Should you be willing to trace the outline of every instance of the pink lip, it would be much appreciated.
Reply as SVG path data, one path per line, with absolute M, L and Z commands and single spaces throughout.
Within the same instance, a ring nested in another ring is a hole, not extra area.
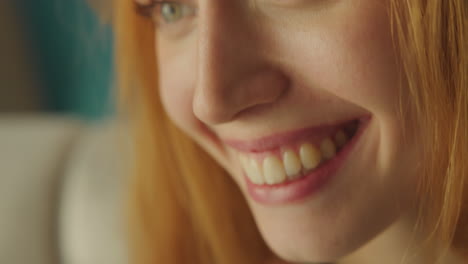
M 323 139 L 326 136 L 328 136 L 341 127 L 345 124 L 358 119 L 358 118 L 348 120 L 339 122 L 335 124 L 310 127 L 288 132 L 276 134 L 260 138 L 255 140 L 247 141 L 232 139 L 224 139 L 223 142 L 227 145 L 239 151 L 244 152 L 259 152 L 270 151 L 279 147 L 284 146 L 292 142 L 296 142 L 306 138 L 308 142 L 312 142 Z M 362 118 L 358 120 L 364 120 L 364 118 Z
M 251 182 L 245 174 L 244 177 L 249 195 L 256 201 L 263 204 L 275 205 L 296 202 L 317 193 L 336 173 L 349 155 L 367 127 L 370 122 L 370 118 L 362 118 L 358 129 L 353 137 L 337 154 L 334 158 L 321 165 L 316 169 L 303 177 L 297 180 L 275 185 L 257 185 Z

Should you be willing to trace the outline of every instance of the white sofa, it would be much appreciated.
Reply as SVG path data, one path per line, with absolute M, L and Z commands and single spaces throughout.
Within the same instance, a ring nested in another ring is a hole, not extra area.
M 128 143 L 123 126 L 114 121 L 109 121 L 91 125 L 66 117 L 48 116 L 0 115 L 0 264 L 126 264 L 127 260 L 124 201 L 125 197 Z

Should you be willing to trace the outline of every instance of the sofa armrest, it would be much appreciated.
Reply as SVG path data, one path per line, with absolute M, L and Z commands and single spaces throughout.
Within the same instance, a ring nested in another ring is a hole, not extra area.
M 128 185 L 127 180 L 128 171 L 129 139 L 124 126 L 121 122 L 110 120 L 88 128 L 83 134 L 70 157 L 64 178 L 61 192 L 59 214 L 60 243 L 63 263 L 68 264 L 128 264 L 128 260 L 126 226 L 126 202 Z
M 54 264 L 59 263 L 57 224 L 58 195 L 64 168 L 71 149 L 82 130 L 82 123 L 64 117 L 1 115 L 0 120 L 0 263 L 19 264 Z

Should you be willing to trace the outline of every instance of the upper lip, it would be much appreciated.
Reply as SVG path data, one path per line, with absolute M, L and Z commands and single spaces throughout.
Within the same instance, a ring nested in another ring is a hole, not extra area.
M 330 124 L 320 125 L 302 128 L 295 130 L 277 133 L 269 135 L 252 140 L 243 140 L 232 138 L 227 138 L 221 139 L 225 144 L 241 152 L 260 152 L 272 150 L 290 143 L 299 141 L 302 139 L 321 139 L 329 135 L 338 128 L 352 121 L 361 119 L 358 117 L 337 122 Z

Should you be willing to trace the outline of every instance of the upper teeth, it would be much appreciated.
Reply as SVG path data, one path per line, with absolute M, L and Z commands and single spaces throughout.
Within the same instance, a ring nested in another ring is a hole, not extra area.
M 284 181 L 286 177 L 286 174 L 285 169 L 280 159 L 279 159 L 275 156 L 271 155 L 266 157 L 263 161 L 263 172 L 266 177 L 265 178 L 265 182 L 268 184 L 275 184 L 280 183 Z
M 301 161 L 300 161 L 295 152 L 291 150 L 288 150 L 283 153 L 283 162 L 287 176 L 293 179 L 297 176 L 298 176 L 301 171 L 302 167 Z
M 264 184 L 265 180 L 261 169 L 258 163 L 253 159 L 241 155 L 240 158 L 241 163 L 244 170 L 248 176 L 251 181 L 256 184 Z
M 322 153 L 320 153 L 319 149 L 314 146 L 311 144 L 305 143 L 307 144 L 303 144 L 300 148 L 299 154 L 302 164 L 302 165 L 306 170 L 310 170 L 316 168 L 320 163 L 322 159 Z
M 310 143 L 304 143 L 299 146 L 298 153 L 291 149 L 284 150 L 280 158 L 273 154 L 267 154 L 261 162 L 253 158 L 243 154 L 239 154 L 239 158 L 241 165 L 251 182 L 258 185 L 265 184 L 273 185 L 285 182 L 287 179 L 292 180 L 301 177 L 306 173 L 318 167 L 322 161 L 330 159 L 335 156 L 337 147 L 341 147 L 346 143 L 348 139 L 345 133 L 341 130 L 333 137 L 334 141 L 330 138 L 325 138 L 318 147 Z
M 336 152 L 336 148 L 335 144 L 331 139 L 327 138 L 328 139 L 323 140 L 320 146 L 322 157 L 327 160 L 332 158 L 335 156 Z
M 334 139 L 338 147 L 341 147 L 347 142 L 348 138 L 346 134 L 341 130 L 337 132 L 334 138 Z

